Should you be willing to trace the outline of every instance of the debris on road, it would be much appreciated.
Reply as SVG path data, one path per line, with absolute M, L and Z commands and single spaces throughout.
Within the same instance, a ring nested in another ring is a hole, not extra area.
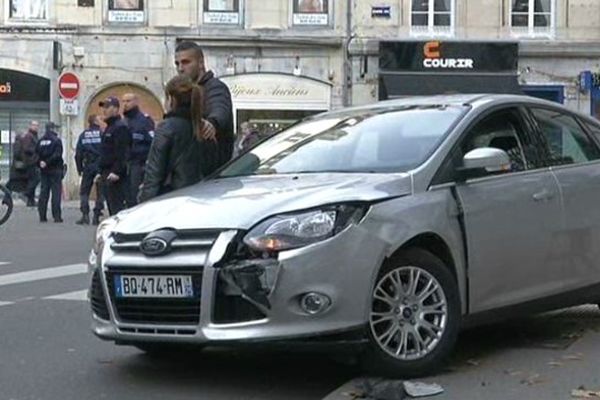
M 436 384 L 431 384 L 420 382 L 416 382 L 404 381 L 404 388 L 407 394 L 413 398 L 422 397 L 432 396 L 443 393 L 443 389 L 440 385 Z
M 540 375 L 540 374 L 535 373 L 526 378 L 522 380 L 521 379 L 521 384 L 527 384 L 528 386 L 532 386 L 536 384 L 542 383 L 545 381 Z
M 600 391 L 593 391 L 587 390 L 583 387 L 580 387 L 580 388 L 572 390 L 571 395 L 574 398 L 582 399 L 600 398 Z
M 412 398 L 419 398 L 433 396 L 443 393 L 443 389 L 440 385 L 421 382 L 402 381 L 398 380 L 370 379 L 364 379 L 356 385 L 357 392 L 347 393 L 345 394 L 354 399 L 381 400 L 402 400 Z

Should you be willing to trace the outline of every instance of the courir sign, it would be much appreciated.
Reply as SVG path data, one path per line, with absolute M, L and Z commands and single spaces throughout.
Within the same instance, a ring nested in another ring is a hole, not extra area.
M 512 72 L 517 70 L 518 56 L 518 42 L 480 42 L 458 41 L 435 41 L 380 42 L 380 70 L 386 71 L 435 72 L 477 73 Z
M 423 53 L 424 57 L 423 62 L 423 68 L 460 69 L 474 69 L 474 60 L 471 58 L 446 58 L 442 57 L 441 41 L 432 41 L 426 43 L 423 47 Z

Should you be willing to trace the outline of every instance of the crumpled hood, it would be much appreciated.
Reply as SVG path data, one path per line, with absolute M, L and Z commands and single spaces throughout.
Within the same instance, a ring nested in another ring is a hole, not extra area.
M 280 175 L 235 177 L 206 181 L 155 199 L 119 214 L 120 221 L 114 230 L 123 233 L 144 233 L 163 228 L 173 228 L 178 230 L 223 228 L 238 229 L 247 229 L 269 216 L 281 213 L 305 209 L 327 204 L 352 201 L 370 201 L 411 194 L 410 176 L 406 174 L 366 174 L 324 173 L 318 174 Z

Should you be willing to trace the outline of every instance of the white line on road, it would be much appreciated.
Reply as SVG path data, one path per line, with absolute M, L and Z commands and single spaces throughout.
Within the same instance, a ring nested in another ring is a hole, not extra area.
M 0 266 L 6 265 L 10 265 L 12 263 L 10 262 L 4 262 L 0 261 Z
M 11 302 L 0 301 L 0 307 L 3 306 L 14 304 L 15 303 Z
M 4 275 L 0 275 L 0 286 L 30 282 L 54 278 L 76 275 L 87 273 L 88 269 L 86 264 L 72 264 L 74 265 L 69 265 L 35 270 L 17 273 L 8 274 Z
M 42 299 L 61 300 L 87 301 L 87 296 L 88 290 L 86 289 L 84 290 L 77 291 L 45 297 Z

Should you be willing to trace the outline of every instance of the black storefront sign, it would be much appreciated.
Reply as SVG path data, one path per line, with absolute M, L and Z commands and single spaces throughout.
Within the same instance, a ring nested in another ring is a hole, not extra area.
M 12 70 L 0 69 L 0 102 L 6 101 L 45 102 L 50 102 L 50 82 L 48 79 L 38 76 L 18 71 Z
M 454 93 L 521 93 L 517 78 L 518 68 L 518 42 L 488 42 L 444 41 L 432 40 L 434 41 L 381 42 L 379 63 L 380 77 L 380 99 L 403 96 Z

